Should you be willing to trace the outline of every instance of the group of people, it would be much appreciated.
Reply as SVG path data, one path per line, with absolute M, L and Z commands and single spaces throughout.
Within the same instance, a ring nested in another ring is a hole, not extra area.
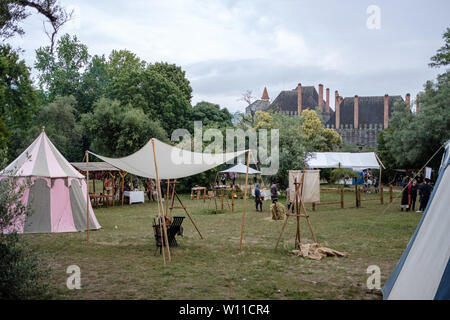
M 228 179 L 232 180 L 231 181 L 231 187 L 233 187 L 236 183 L 237 173 L 228 173 Z M 221 178 L 221 183 L 222 185 L 226 185 L 227 179 L 227 175 L 224 173 Z
M 415 212 L 420 213 L 425 210 L 431 195 L 433 188 L 429 179 L 424 179 L 423 183 L 419 184 L 418 183 L 417 179 L 409 179 L 409 183 L 405 177 L 403 187 L 401 205 L 401 211 L 404 211 L 405 208 L 407 212 L 408 211 L 414 211 L 417 198 L 417 195 L 419 195 L 419 209 Z
M 258 211 L 258 207 L 259 207 L 261 212 L 263 211 L 262 209 L 263 201 L 263 197 L 261 193 L 260 185 L 258 184 L 256 184 L 255 189 L 255 201 L 256 211 Z M 272 203 L 276 203 L 278 200 L 278 188 L 276 183 L 274 181 L 271 186 L 270 188 L 271 192 L 271 197 Z
M 373 186 L 375 193 L 377 193 L 379 192 L 379 183 L 378 178 L 374 175 L 373 175 L 371 170 L 369 169 L 363 172 L 363 192 L 366 193 L 370 193 Z

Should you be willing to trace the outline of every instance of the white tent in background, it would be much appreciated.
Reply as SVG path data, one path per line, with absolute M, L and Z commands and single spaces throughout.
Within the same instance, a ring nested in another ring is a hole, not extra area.
M 90 152 L 92 154 L 106 162 L 129 173 L 142 177 L 156 179 L 156 173 L 154 161 L 155 154 L 159 175 L 159 179 L 174 179 L 186 177 L 206 171 L 230 160 L 246 152 L 246 150 L 235 152 L 218 154 L 202 153 L 198 153 L 185 150 L 169 145 L 153 138 L 138 151 L 128 156 L 120 158 L 112 158 L 103 156 Z M 154 142 L 154 150 L 152 144 L 152 139 Z
M 450 140 L 445 143 L 445 151 L 439 172 L 438 179 L 426 209 L 411 240 L 392 274 L 382 289 L 384 299 L 395 300 L 429 300 L 433 299 L 442 300 L 450 300 L 450 216 L 449 212 L 450 204 Z
M 238 164 L 232 167 L 222 171 L 219 172 L 223 173 L 235 173 L 246 174 L 247 166 L 241 163 L 238 163 Z M 260 174 L 261 172 L 250 167 L 248 169 L 248 174 L 251 175 L 256 174 Z
M 305 162 L 309 168 L 346 168 L 351 169 L 356 171 L 360 171 L 366 169 L 380 169 L 380 164 L 376 155 L 374 152 L 359 153 L 341 152 L 312 152 L 310 158 Z

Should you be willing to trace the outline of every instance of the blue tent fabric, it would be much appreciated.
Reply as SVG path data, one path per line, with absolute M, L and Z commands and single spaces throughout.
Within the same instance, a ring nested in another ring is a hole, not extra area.
M 390 299 L 392 290 L 396 284 L 400 274 L 404 271 L 405 262 L 409 256 L 412 248 L 416 243 L 417 237 L 425 221 L 430 213 L 430 208 L 434 201 L 441 201 L 441 199 L 435 199 L 435 195 L 445 188 L 448 188 L 448 181 L 442 182 L 442 180 L 447 169 L 450 169 L 450 140 L 445 143 L 445 150 L 441 165 L 437 182 L 421 220 L 418 225 L 414 234 L 395 269 L 387 281 L 382 289 L 383 297 L 385 299 Z M 440 243 L 443 247 L 438 254 L 447 255 L 446 259 L 443 257 L 446 264 L 444 271 L 440 274 L 435 270 L 427 270 L 427 271 L 431 277 L 440 277 L 439 285 L 436 289 L 434 295 L 425 296 L 424 299 L 450 299 L 450 260 L 448 256 L 449 248 L 450 243 Z M 410 292 L 410 294 L 403 296 L 396 295 L 395 299 L 408 299 L 411 297 L 415 297 L 414 292 Z M 417 291 L 421 291 L 432 292 L 434 288 L 417 288 Z M 448 228 L 449 226 L 444 223 L 443 228 Z

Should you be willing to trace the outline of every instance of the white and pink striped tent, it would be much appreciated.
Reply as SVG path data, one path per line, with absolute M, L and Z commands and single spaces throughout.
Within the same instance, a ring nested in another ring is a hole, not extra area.
M 43 130 L 36 140 L 15 160 L 0 172 L 0 177 L 12 176 L 19 177 L 19 183 L 30 179 L 31 183 L 22 196 L 22 202 L 30 207 L 32 213 L 25 217 L 17 217 L 13 226 L 4 232 L 16 231 L 20 233 L 52 233 L 86 231 L 87 227 L 86 200 L 87 187 L 85 177 L 72 167 L 52 143 Z M 89 202 L 89 229 L 96 230 L 101 228 Z

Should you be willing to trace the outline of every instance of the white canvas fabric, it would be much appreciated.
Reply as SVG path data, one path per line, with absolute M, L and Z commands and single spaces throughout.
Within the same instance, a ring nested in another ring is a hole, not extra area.
M 450 222 L 449 208 L 450 204 L 450 141 L 448 141 L 437 181 L 429 202 L 421 220 L 415 232 L 397 266 L 383 288 L 384 299 L 395 300 L 424 300 L 439 299 L 446 300 L 450 299 L 450 234 L 449 230 Z
M 306 170 L 305 173 L 302 194 L 302 199 L 304 203 L 311 203 L 315 202 L 316 203 L 320 202 L 320 170 Z M 301 180 L 302 174 L 302 170 L 289 170 L 289 193 L 291 201 L 295 202 L 295 190 L 294 179 L 296 178 L 299 183 Z
M 356 171 L 366 169 L 379 169 L 380 167 L 379 163 L 374 152 L 361 153 L 339 152 L 313 152 L 307 160 L 307 166 L 310 168 L 345 168 L 352 169 Z
M 103 156 L 90 152 L 92 154 L 104 161 L 122 170 L 135 175 L 148 178 L 156 179 L 152 139 L 155 145 L 156 160 L 160 179 L 174 179 L 186 177 L 206 171 L 230 160 L 246 152 L 245 150 L 229 153 L 216 154 L 192 152 L 175 147 L 162 142 L 157 139 L 152 138 L 149 142 L 136 152 L 128 156 L 120 158 L 112 158 Z
M 3 170 L 0 172 L 0 176 L 6 176 L 29 177 L 35 176 L 53 178 L 60 178 L 67 177 L 83 179 L 85 177 L 77 171 L 64 157 L 56 148 L 47 136 L 43 130 L 41 133 L 26 150 Z
M 238 164 L 228 169 L 219 172 L 224 173 L 235 173 L 246 174 L 247 166 L 241 163 L 238 163 Z M 252 175 L 255 174 L 260 174 L 261 172 L 250 167 L 248 169 L 248 174 Z

